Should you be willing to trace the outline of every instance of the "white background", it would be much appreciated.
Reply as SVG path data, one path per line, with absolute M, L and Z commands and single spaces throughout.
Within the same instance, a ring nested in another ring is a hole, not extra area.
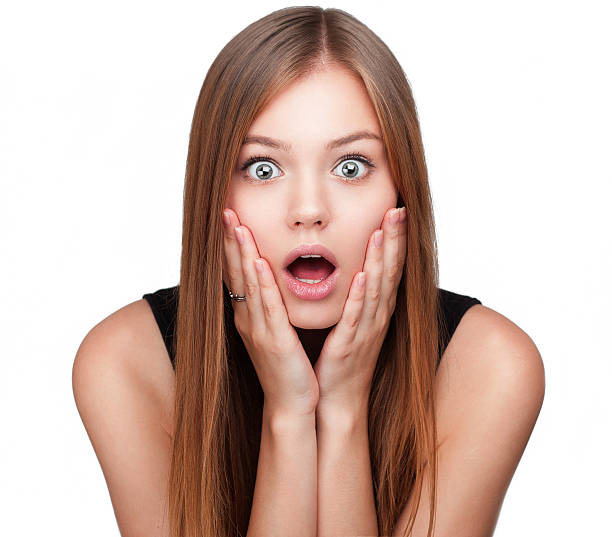
M 0 447 L 0 535 L 119 536 L 105 480 L 72 398 L 71 369 L 77 348 L 88 331 L 107 315 L 148 292 L 178 284 L 182 215 L 182 195 L 189 130 L 196 99 L 209 65 L 224 45 L 247 24 L 286 4 L 274 2 L 124 2 L 23 1 L 3 4 L 0 14 L 0 194 L 2 371 L 0 385 L 3 437 Z M 540 417 L 508 491 L 497 526 L 496 537 L 611 535 L 609 512 L 612 444 L 610 433 L 610 276 L 612 271 L 610 206 L 612 96 L 610 18 L 603 1 L 430 2 L 338 2 L 322 6 L 346 9 L 373 29 L 389 45 L 407 74 L 418 106 L 431 180 L 440 249 L 441 287 L 476 297 L 523 328 L 536 343 L 545 361 L 547 389 Z

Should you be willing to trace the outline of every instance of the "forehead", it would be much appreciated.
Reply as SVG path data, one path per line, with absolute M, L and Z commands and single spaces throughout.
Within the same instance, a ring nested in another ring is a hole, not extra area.
M 247 136 L 257 135 L 273 137 L 285 141 L 292 146 L 306 145 L 330 140 L 355 131 L 370 131 L 380 136 L 380 128 L 373 104 L 360 77 L 345 68 L 337 67 L 330 67 L 310 74 L 306 77 L 296 81 L 277 93 L 262 110 L 251 126 Z

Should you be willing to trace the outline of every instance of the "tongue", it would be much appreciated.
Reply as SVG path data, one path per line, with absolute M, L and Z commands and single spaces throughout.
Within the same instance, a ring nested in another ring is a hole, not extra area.
M 316 280 L 323 279 L 329 276 L 334 271 L 334 266 L 323 258 L 307 258 L 305 259 L 299 258 L 287 267 L 292 275 L 298 278 Z

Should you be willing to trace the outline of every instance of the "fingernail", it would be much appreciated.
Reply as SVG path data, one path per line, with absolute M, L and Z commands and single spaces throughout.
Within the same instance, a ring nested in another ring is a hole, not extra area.
M 243 244 L 244 240 L 243 234 L 241 229 L 238 227 L 234 227 L 235 233 L 237 239 L 240 244 Z
M 255 259 L 255 267 L 257 271 L 257 272 L 262 273 L 263 271 L 263 263 L 262 259 L 258 259 Z
M 391 213 L 391 217 L 390 219 L 392 224 L 394 224 L 394 225 L 398 223 L 400 214 L 400 209 L 394 209 Z
M 358 277 L 358 285 L 361 287 L 363 287 L 365 283 L 365 273 L 361 273 Z
M 375 232 L 374 237 L 374 242 L 376 247 L 380 247 L 382 245 L 383 237 L 383 230 L 379 230 Z
M 400 221 L 402 222 L 406 220 L 406 208 L 405 206 L 401 208 L 400 217 Z
M 230 216 L 228 212 L 224 211 L 223 212 L 223 220 L 226 225 L 229 225 L 230 223 Z

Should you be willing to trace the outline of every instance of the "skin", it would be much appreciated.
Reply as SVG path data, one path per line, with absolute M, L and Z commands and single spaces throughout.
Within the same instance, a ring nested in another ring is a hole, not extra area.
M 356 119 L 373 119 L 368 101 L 360 100 L 354 80 L 329 72 L 304 82 L 299 100 L 299 84 L 272 103 L 266 113 L 291 97 L 297 105 L 286 117 L 309 120 L 291 124 L 316 125 L 319 133 L 299 145 L 292 138 L 295 153 L 274 155 L 281 168 L 281 181 L 260 186 L 234 181 L 224 233 L 224 283 L 235 292 L 250 295 L 248 302 L 232 302 L 237 320 L 249 343 L 257 343 L 250 352 L 266 394 L 262 440 L 250 529 L 252 534 L 286 534 L 288 526 L 313 535 L 313 520 L 318 535 L 378 535 L 371 473 L 367 415 L 363 405 L 338 415 L 345 403 L 363 403 L 363 388 L 375 362 L 379 338 L 393 309 L 399 268 L 404 262 L 405 227 L 387 221 L 393 202 L 388 173 L 370 145 L 361 151 L 378 164 L 372 181 L 361 186 L 341 184 L 330 172 L 340 157 L 321 148 L 325 140 L 363 126 Z M 468 309 L 446 349 L 436 377 L 436 421 L 438 444 L 437 504 L 435 534 L 462 537 L 491 537 L 504 497 L 538 416 L 544 395 L 544 370 L 541 356 L 531 339 L 507 318 L 479 304 Z M 176 379 L 153 315 L 145 300 L 136 301 L 111 315 L 93 328 L 80 346 L 73 368 L 73 388 L 78 408 L 103 469 L 122 534 L 167 535 L 167 515 L 164 500 L 174 435 L 173 406 Z M 336 253 L 343 272 L 338 289 L 327 301 L 300 303 L 275 283 L 285 253 L 299 242 L 322 242 Z M 429 476 L 427 472 L 412 536 L 425 537 L 429 520 Z M 300 392 L 304 397 L 292 400 L 290 420 L 272 421 L 269 404 Z M 393 529 L 393 536 L 404 535 L 410 511 L 418 500 L 414 490 Z M 308 339 L 323 349 L 313 369 L 296 334 L 303 343 Z M 381 226 L 385 234 L 382 250 L 372 247 L 372 232 Z M 366 287 L 357 288 L 351 275 L 366 271 Z M 322 394 L 309 398 L 314 375 Z M 264 271 L 256 274 L 253 261 L 262 255 Z M 235 240 L 234 227 L 244 230 L 242 245 Z M 318 400 L 315 436 L 311 406 Z M 333 104 L 332 98 L 341 86 L 342 99 Z M 341 107 L 350 102 L 355 106 L 340 114 Z M 324 105 L 330 115 L 318 114 Z M 264 132 L 279 137 L 284 133 Z
M 342 317 L 354 277 L 364 269 L 368 247 L 375 231 L 382 229 L 397 201 L 398 193 L 390 172 L 374 107 L 361 80 L 347 69 L 330 65 L 283 89 L 261 112 L 252 124 L 247 137 L 263 136 L 282 141 L 290 149 L 275 148 L 259 143 L 248 143 L 242 146 L 229 189 L 226 205 L 232 227 L 241 226 L 274 277 L 289 321 L 294 328 L 311 362 L 316 362 L 327 337 Z M 324 299 L 309 302 L 295 297 L 282 283 L 281 274 L 287 252 L 302 243 L 322 243 L 334 253 L 338 262 L 339 276 L 335 290 Z M 361 131 L 373 132 L 379 139 L 359 139 L 332 149 L 325 148 L 327 142 Z M 224 270 L 224 283 L 236 293 L 245 294 L 245 281 L 232 282 Z M 272 167 L 271 179 L 257 178 L 256 169 L 263 163 Z M 357 177 L 352 178 L 341 166 L 349 162 L 358 165 Z M 375 167 L 351 158 L 343 158 L 348 152 L 364 155 Z M 382 252 L 387 252 L 387 264 L 399 261 L 399 251 L 391 260 L 384 232 Z M 249 157 L 270 156 L 240 171 L 241 166 Z M 225 253 L 231 259 L 241 255 L 234 247 Z M 245 304 L 232 302 L 240 307 Z

